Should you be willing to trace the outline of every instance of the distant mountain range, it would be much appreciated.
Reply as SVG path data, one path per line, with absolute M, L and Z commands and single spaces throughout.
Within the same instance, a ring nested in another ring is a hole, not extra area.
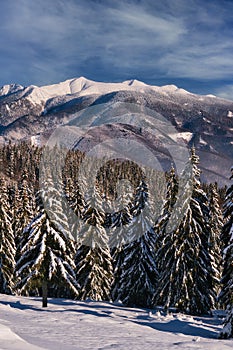
M 34 86 L 24 87 L 18 84 L 6 85 L 0 89 L 0 142 L 15 141 L 24 139 L 37 140 L 45 140 L 54 128 L 73 119 L 77 112 L 89 106 L 103 103 L 120 101 L 142 105 L 162 114 L 177 130 L 177 140 L 183 140 L 188 147 L 195 146 L 200 157 L 203 181 L 217 181 L 223 184 L 227 183 L 233 161 L 233 102 L 210 95 L 196 95 L 172 85 L 161 86 L 151 86 L 136 80 L 128 80 L 121 83 L 109 83 L 95 82 L 80 76 L 80 78 L 67 80 L 58 84 L 40 87 Z M 121 136 L 130 137 L 139 131 L 125 127 Z M 103 138 L 112 131 L 105 126 L 102 131 Z M 143 133 L 140 137 L 147 137 Z

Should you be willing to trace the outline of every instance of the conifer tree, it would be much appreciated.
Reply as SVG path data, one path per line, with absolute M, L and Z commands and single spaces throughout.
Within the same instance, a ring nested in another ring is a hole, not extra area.
M 112 216 L 111 225 L 111 233 L 109 241 L 109 245 L 111 249 L 111 253 L 113 261 L 114 277 L 114 281 L 112 287 L 112 291 L 111 295 L 113 300 L 117 300 L 118 296 L 119 280 L 122 274 L 122 269 L 125 256 L 125 252 L 124 248 L 129 242 L 128 231 L 128 227 L 132 220 L 132 216 L 130 211 L 131 207 L 132 196 L 131 189 L 126 182 L 122 187 L 117 189 L 118 195 L 118 205 L 115 212 Z
M 145 180 L 142 179 L 137 189 L 134 204 L 132 211 L 133 218 L 131 223 L 129 226 L 129 234 L 130 242 L 124 246 L 124 258 L 118 285 L 118 292 L 117 299 L 122 301 L 126 305 L 132 306 L 151 307 L 153 297 L 157 283 L 158 276 L 155 262 L 156 258 L 155 253 L 155 234 L 153 228 L 153 218 L 151 218 L 150 207 L 151 204 L 149 199 L 148 190 Z
M 59 286 L 62 284 L 71 290 L 74 296 L 78 294 L 78 285 L 75 278 L 74 265 L 73 259 L 75 250 L 73 241 L 70 236 L 66 217 L 64 216 L 61 204 L 58 198 L 60 195 L 52 185 L 48 179 L 48 183 L 44 185 L 44 188 L 37 193 L 37 208 L 38 214 L 27 227 L 24 232 L 29 238 L 22 248 L 22 256 L 17 263 L 16 269 L 19 280 L 17 287 L 20 293 L 27 294 L 37 288 L 42 288 L 43 307 L 47 307 L 48 284 Z
M 14 236 L 12 228 L 12 218 L 9 213 L 11 213 L 10 206 L 8 199 L 8 193 L 5 180 L 1 176 L 0 181 L 0 186 L 1 190 L 0 195 L 0 292 L 10 294 L 13 292 L 14 286 L 14 279 L 15 257 L 15 247 Z
M 9 195 L 8 195 L 10 207 L 11 207 L 9 214 L 12 218 L 12 228 L 14 235 L 15 239 L 17 236 L 16 231 L 16 227 L 20 226 L 17 213 L 20 209 L 22 207 L 22 203 L 20 198 L 19 189 L 19 184 L 17 183 L 13 183 L 15 184 L 12 184 L 10 189 L 9 190 Z
M 71 211 L 69 210 L 68 220 L 70 225 L 71 232 L 73 236 L 77 241 L 78 239 L 79 232 L 80 230 L 82 225 L 84 206 L 85 208 L 85 201 L 80 191 L 79 185 L 77 182 L 76 186 L 73 186 L 69 199 L 70 207 Z
M 213 290 L 214 280 L 210 253 L 208 249 L 209 232 L 210 228 L 208 224 L 209 219 L 208 214 L 207 198 L 200 185 L 200 172 L 197 166 L 199 159 L 196 155 L 193 148 L 190 159 L 185 171 L 190 177 L 191 183 L 183 190 L 188 192 L 186 197 L 185 193 L 181 202 L 180 212 L 185 214 L 178 222 L 178 226 L 171 232 L 167 232 L 158 251 L 157 260 L 160 261 L 160 276 L 157 290 L 155 296 L 155 304 L 159 304 L 167 308 L 172 307 L 176 307 L 181 311 L 190 313 L 195 315 L 209 313 L 215 306 L 216 296 Z
M 16 260 L 17 262 L 21 255 L 21 250 L 27 241 L 28 238 L 24 230 L 29 224 L 33 218 L 35 211 L 35 202 L 34 198 L 33 189 L 31 189 L 26 175 L 25 175 L 19 190 L 19 194 L 15 197 L 19 199 L 18 206 L 15 210 L 15 218 L 14 233 L 16 245 Z
M 157 237 L 156 240 L 156 249 L 157 251 L 160 247 L 163 241 L 163 239 L 166 234 L 166 230 L 169 219 L 172 211 L 177 199 L 178 189 L 179 185 L 178 184 L 178 180 L 175 171 L 174 167 L 172 166 L 167 176 L 167 187 L 166 196 L 163 207 L 162 212 L 162 213 L 157 220 L 155 224 L 155 228 L 154 229 Z M 159 272 L 159 261 L 157 261 L 157 266 Z
M 111 222 L 112 233 L 110 237 L 109 242 L 110 247 L 119 247 L 123 244 L 126 244 L 128 241 L 128 236 L 124 226 L 130 223 L 132 219 L 131 209 L 133 196 L 131 188 L 127 182 L 123 182 L 117 189 L 117 197 L 115 211 L 112 215 Z
M 12 179 L 14 177 L 15 171 L 15 154 L 14 149 L 15 147 L 11 143 L 9 144 L 10 148 L 9 146 L 8 162 L 8 171 L 7 175 Z
M 221 250 L 221 233 L 223 226 L 223 218 L 219 203 L 219 197 L 217 188 L 217 184 L 210 184 L 209 191 L 209 215 L 210 217 L 209 222 L 210 226 L 208 247 L 210 254 L 211 259 L 212 259 L 211 263 L 213 271 L 213 276 L 215 276 L 214 290 L 217 296 L 219 294 L 220 286 L 221 270 L 220 266 L 222 265 Z
M 75 259 L 76 265 L 76 271 L 77 281 L 80 286 L 79 299 L 84 300 L 88 298 L 95 300 L 109 300 L 113 275 L 112 266 L 112 261 L 110 251 L 108 244 L 108 238 L 104 226 L 105 214 L 102 209 L 102 200 L 96 188 L 91 187 L 87 193 L 85 200 L 86 204 L 83 213 L 83 224 L 78 236 L 78 242 L 80 245 L 77 251 Z
M 221 303 L 227 310 L 227 315 L 226 319 L 224 323 L 224 327 L 220 335 L 221 338 L 233 338 L 233 184 L 228 189 L 226 193 L 226 197 L 224 205 L 224 215 L 225 223 L 223 227 L 222 234 L 221 238 L 223 243 L 223 269 L 221 282 L 222 284 L 222 289 L 219 298 Z M 232 173 L 231 180 L 233 177 Z

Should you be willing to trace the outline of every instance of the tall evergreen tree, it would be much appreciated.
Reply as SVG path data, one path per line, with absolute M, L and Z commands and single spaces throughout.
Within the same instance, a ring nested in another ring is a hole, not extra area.
M 122 187 L 118 186 L 117 193 L 117 199 L 116 203 L 115 212 L 111 216 L 111 223 L 112 233 L 109 239 L 109 243 L 110 247 L 115 247 L 120 246 L 127 243 L 129 238 L 127 234 L 127 230 L 125 230 L 125 226 L 131 222 L 132 218 L 131 210 L 132 206 L 132 202 L 133 196 L 131 188 L 127 182 L 123 182 Z
M 13 183 L 15 184 L 11 184 L 9 191 L 10 193 L 8 196 L 11 209 L 9 213 L 12 218 L 12 228 L 15 238 L 17 237 L 16 231 L 16 227 L 18 227 L 20 226 L 17 213 L 20 209 L 22 206 L 22 204 L 19 192 L 19 184 L 17 183 Z
M 220 266 L 222 265 L 221 250 L 221 233 L 223 226 L 223 218 L 222 211 L 219 204 L 219 197 L 218 193 L 217 184 L 211 184 L 209 188 L 209 214 L 210 218 L 209 222 L 210 226 L 208 247 L 210 254 L 211 259 L 212 259 L 211 263 L 213 270 L 213 274 L 215 277 L 214 289 L 217 296 L 220 290 L 220 286 L 221 270 Z
M 221 338 L 233 338 L 233 184 L 228 189 L 226 195 L 226 199 L 224 205 L 224 213 L 225 223 L 223 227 L 222 234 L 221 238 L 223 243 L 223 270 L 221 282 L 222 284 L 222 289 L 220 295 L 220 302 L 224 305 L 227 310 L 227 315 L 226 319 L 224 323 L 224 327 L 220 335 Z M 233 167 L 232 169 L 232 173 L 231 180 L 233 177 Z
M 191 184 L 184 189 L 188 194 L 180 203 L 180 211 L 185 214 L 182 219 L 178 221 L 178 227 L 171 232 L 168 232 L 164 238 L 158 253 L 157 258 L 160 262 L 160 277 L 157 290 L 155 296 L 155 304 L 162 304 L 165 308 L 176 307 L 182 311 L 190 313 L 195 315 L 209 313 L 211 309 L 215 307 L 216 296 L 213 290 L 214 280 L 210 253 L 208 249 L 209 232 L 210 228 L 208 224 L 208 213 L 207 198 L 200 185 L 200 172 L 197 166 L 199 159 L 196 155 L 193 148 L 190 159 L 191 164 L 188 162 L 185 172 L 191 176 Z M 187 199 L 190 195 L 190 200 Z
M 77 182 L 76 186 L 73 186 L 69 199 L 70 207 L 71 211 L 69 210 L 68 220 L 70 225 L 71 232 L 73 236 L 77 241 L 80 238 L 76 235 L 79 235 L 79 232 L 82 226 L 83 217 L 83 213 L 85 205 L 85 201 L 80 191 L 79 185 Z
M 10 206 L 8 199 L 8 193 L 5 180 L 1 176 L 0 181 L 0 186 L 1 190 L 0 195 L 0 292 L 10 294 L 13 292 L 14 286 L 14 280 L 15 258 L 15 247 L 14 236 L 12 228 L 12 218 L 10 215 L 11 211 Z
M 132 215 L 130 211 L 131 208 L 132 194 L 129 187 L 125 183 L 122 189 L 118 189 L 118 205 L 114 214 L 112 214 L 111 227 L 111 233 L 109 243 L 111 249 L 111 253 L 113 261 L 114 277 L 114 281 L 112 287 L 112 291 L 111 295 L 113 300 L 117 300 L 118 298 L 119 280 L 122 274 L 122 270 L 123 264 L 125 257 L 125 252 L 124 248 L 129 242 L 128 231 L 128 227 L 132 220 Z
M 60 201 L 58 199 L 60 195 L 49 181 L 42 190 L 37 193 L 37 210 L 39 214 L 34 218 L 24 232 L 28 236 L 28 240 L 22 248 L 22 256 L 17 263 L 16 269 L 19 280 L 17 287 L 20 293 L 28 293 L 36 288 L 41 287 L 43 300 L 42 304 L 45 308 L 47 304 L 48 284 L 57 285 L 63 285 L 70 289 L 74 295 L 78 295 L 78 285 L 75 278 L 74 265 L 73 259 L 75 250 L 73 241 L 70 236 L 66 217 L 64 216 Z
M 26 234 L 25 229 L 29 224 L 32 220 L 35 213 L 35 203 L 33 190 L 28 183 L 27 176 L 25 176 L 20 186 L 18 195 L 16 196 L 16 200 L 18 197 L 18 206 L 15 210 L 15 218 L 14 233 L 16 245 L 16 262 L 21 257 L 21 251 L 22 247 L 27 243 L 28 237 Z
M 78 235 L 80 245 L 77 251 L 75 260 L 76 264 L 76 271 L 77 281 L 80 286 L 79 299 L 84 300 L 88 298 L 95 300 L 109 300 L 113 275 L 112 266 L 112 261 L 108 243 L 108 238 L 104 226 L 105 214 L 102 209 L 102 200 L 96 187 L 89 189 L 85 199 L 86 203 L 83 214 L 84 223 Z
M 155 224 L 155 228 L 154 229 L 157 237 L 156 238 L 156 250 L 158 250 L 161 246 L 164 238 L 166 234 L 167 225 L 172 211 L 177 199 L 178 189 L 179 188 L 177 176 L 174 167 L 172 166 L 167 176 L 167 187 L 166 196 L 163 207 L 162 212 L 162 213 L 157 220 Z M 159 270 L 159 261 L 157 261 L 157 267 Z
M 126 305 L 132 306 L 151 307 L 153 297 L 157 283 L 158 276 L 155 261 L 155 234 L 153 228 L 153 219 L 150 212 L 150 203 L 147 186 L 144 178 L 140 183 L 137 189 L 134 204 L 132 211 L 133 219 L 129 227 L 129 233 L 130 243 L 126 244 L 124 248 L 124 258 L 118 285 L 118 290 L 117 299 L 122 301 Z

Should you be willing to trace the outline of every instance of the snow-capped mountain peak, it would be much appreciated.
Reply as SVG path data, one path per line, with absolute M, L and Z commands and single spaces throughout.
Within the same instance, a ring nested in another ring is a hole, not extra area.
M 152 87 L 137 80 L 131 80 L 125 81 L 121 83 L 113 83 L 97 82 L 87 79 L 84 77 L 80 77 L 78 78 L 70 79 L 60 83 L 56 84 L 39 87 L 37 86 L 29 86 L 24 90 L 24 94 L 32 103 L 37 104 L 46 103 L 46 101 L 52 98 L 68 95 L 78 95 L 79 97 L 83 96 L 92 95 L 101 95 L 113 92 L 120 91 L 136 91 L 145 92 L 145 88 L 148 91 Z
M 123 84 L 130 86 L 139 87 L 149 87 L 149 85 L 148 85 L 143 82 L 136 79 L 130 79 L 132 80 L 127 80 L 122 83 Z
M 141 81 L 134 79 L 128 80 L 121 82 L 114 83 L 98 82 L 90 80 L 84 77 L 78 77 L 80 78 L 69 79 L 65 81 L 55 84 L 44 86 L 39 87 L 39 86 L 32 85 L 25 88 L 18 84 L 8 85 L 3 86 L 0 91 L 0 95 L 6 95 L 22 90 L 23 94 L 22 95 L 23 97 L 27 97 L 28 100 L 34 104 L 44 104 L 50 99 L 67 95 L 78 95 L 75 97 L 80 97 L 90 95 L 102 95 L 114 92 L 121 91 L 133 91 L 142 93 L 153 92 L 161 94 L 185 93 L 189 93 L 183 89 L 179 89 L 176 85 L 156 86 L 148 85 Z
M 7 84 L 9 85 L 5 85 L 1 87 L 0 92 L 0 96 L 3 96 L 11 94 L 24 89 L 24 87 L 18 84 Z

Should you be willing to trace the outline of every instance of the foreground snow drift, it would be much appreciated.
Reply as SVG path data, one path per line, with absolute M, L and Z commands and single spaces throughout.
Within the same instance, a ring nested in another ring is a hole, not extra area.
M 110 349 L 135 350 L 144 348 L 149 349 L 198 349 L 223 350 L 232 348 L 233 340 L 218 340 L 217 336 L 221 327 L 222 319 L 215 317 L 211 318 L 195 317 L 179 314 L 170 314 L 165 316 L 153 310 L 152 312 L 144 309 L 129 308 L 119 305 L 109 303 L 88 301 L 84 302 L 62 299 L 49 299 L 49 308 L 41 308 L 41 298 L 29 298 L 0 295 L 0 349 L 15 350 L 40 350 L 44 349 L 59 350 Z

